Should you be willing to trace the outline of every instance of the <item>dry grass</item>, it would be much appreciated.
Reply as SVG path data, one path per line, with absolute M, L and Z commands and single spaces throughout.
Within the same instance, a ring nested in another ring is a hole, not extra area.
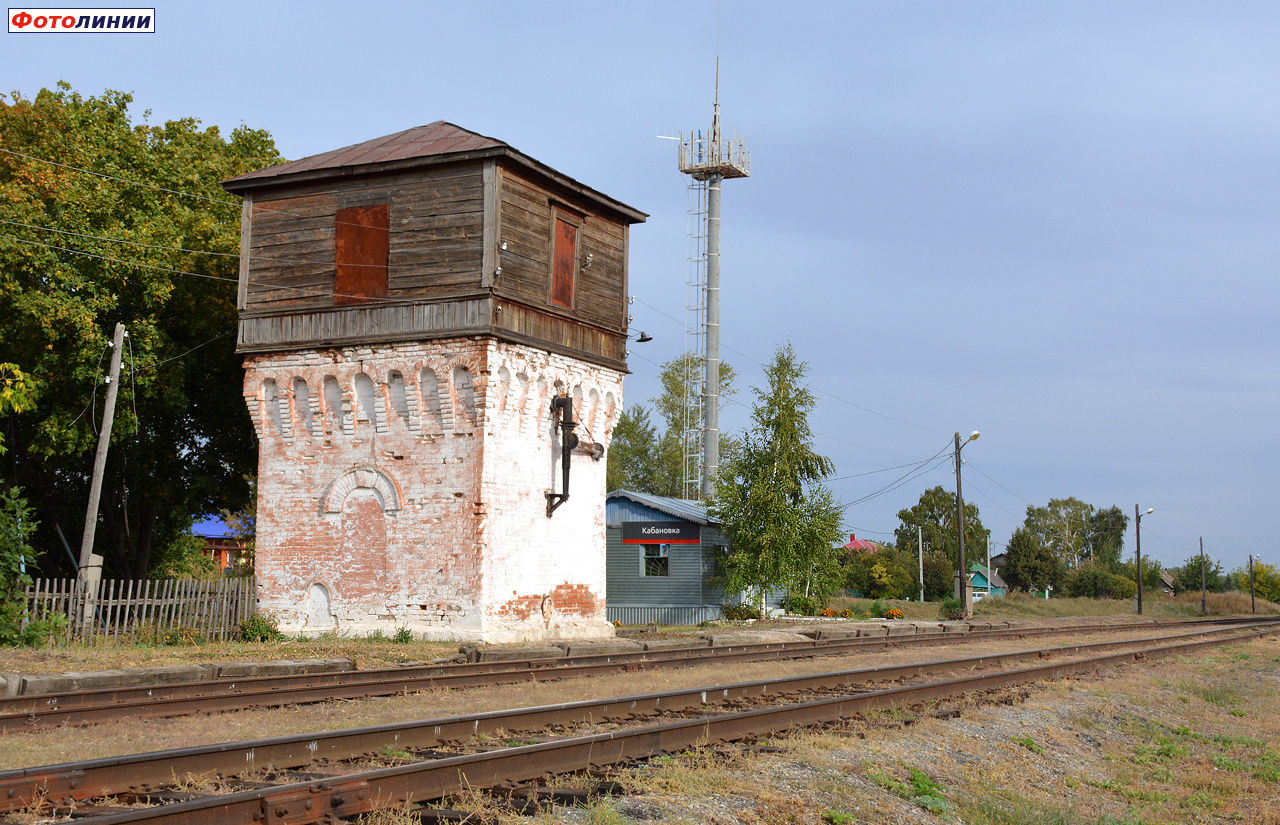
M 849 724 L 843 730 L 799 733 L 777 740 L 786 752 L 743 756 L 720 764 L 721 777 L 709 774 L 702 792 L 678 791 L 697 782 L 671 783 L 669 763 L 662 783 L 651 784 L 643 771 L 635 778 L 652 822 L 706 822 L 909 823 L 962 822 L 968 825 L 1116 825 L 1280 822 L 1280 640 L 1265 640 L 1111 670 L 1093 677 L 971 698 L 960 703 L 961 717 L 955 720 L 887 713 Z M 584 822 L 574 812 L 563 812 L 556 822 Z M 688 768 L 690 777 L 705 769 L 694 763 Z M 625 813 L 626 800 L 608 803 Z

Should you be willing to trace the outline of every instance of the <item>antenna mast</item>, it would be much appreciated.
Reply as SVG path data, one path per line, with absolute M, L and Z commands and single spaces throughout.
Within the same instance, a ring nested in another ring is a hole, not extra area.
M 690 269 L 687 350 L 701 368 L 701 381 L 694 380 L 689 388 L 692 397 L 686 407 L 688 419 L 701 411 L 702 423 L 701 455 L 696 451 L 696 420 L 687 420 L 683 436 L 685 451 L 685 497 L 709 499 L 714 495 L 715 478 L 719 468 L 718 446 L 719 376 L 720 369 L 719 336 L 721 182 L 726 179 L 750 176 L 750 160 L 744 137 L 735 135 L 726 140 L 722 137 L 718 96 L 718 58 L 717 54 L 711 130 L 705 134 L 700 131 L 680 135 L 679 170 L 690 177 Z

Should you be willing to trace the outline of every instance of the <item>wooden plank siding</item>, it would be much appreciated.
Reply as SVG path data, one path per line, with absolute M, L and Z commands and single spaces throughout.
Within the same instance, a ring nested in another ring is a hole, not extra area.
M 622 217 L 525 168 L 488 157 L 392 173 L 335 177 L 262 187 L 246 197 L 238 351 L 251 352 L 486 335 L 578 357 L 615 369 L 626 371 L 626 260 L 629 228 Z M 388 205 L 387 295 L 348 306 L 334 306 L 336 217 L 339 209 Z M 572 306 L 557 306 L 550 297 L 552 219 L 557 209 L 579 221 Z
M 483 178 L 479 164 L 448 166 L 405 174 L 317 182 L 318 191 L 298 187 L 256 194 L 252 208 L 245 313 L 332 307 L 335 216 L 338 209 L 386 203 L 389 207 L 388 300 L 424 300 L 443 293 L 456 293 L 460 287 L 479 286 L 484 204 Z

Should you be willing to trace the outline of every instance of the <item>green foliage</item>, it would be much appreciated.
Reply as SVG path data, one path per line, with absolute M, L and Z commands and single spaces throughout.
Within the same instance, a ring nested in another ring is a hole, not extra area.
M 725 619 L 739 621 L 757 618 L 759 612 L 757 607 L 747 603 L 737 603 L 739 604 L 725 605 L 721 605 L 721 612 Z
M 954 592 L 954 575 L 951 561 L 944 551 L 927 551 L 923 558 L 924 576 L 924 595 L 926 600 L 932 601 L 941 599 Z
M 1010 587 L 1026 591 L 1040 591 L 1049 586 L 1059 589 L 1063 572 L 1061 561 L 1044 545 L 1036 535 L 1025 527 L 1018 527 L 1011 537 L 1006 549 L 1006 565 L 1001 570 L 1001 576 Z
M 957 569 L 959 562 L 959 544 L 956 524 L 957 506 L 955 493 L 938 486 L 923 492 L 917 504 L 898 513 L 900 524 L 895 530 L 895 545 L 900 551 L 914 559 L 919 549 L 919 534 L 923 534 L 925 552 L 933 551 L 945 553 L 951 569 Z M 990 531 L 983 526 L 978 509 L 974 504 L 966 502 L 964 515 L 966 556 L 971 560 L 980 553 L 984 554 Z M 949 577 L 944 589 L 949 592 L 953 587 Z M 913 582 L 916 567 L 912 567 Z
M 1169 571 L 1174 578 L 1175 593 L 1201 590 L 1202 576 L 1201 555 L 1194 554 L 1179 568 Z M 1204 560 L 1203 581 L 1207 592 L 1223 592 L 1226 582 L 1226 577 L 1219 562 L 1205 555 Z
M 1154 562 L 1150 557 L 1144 557 L 1142 565 L 1143 571 L 1143 586 L 1145 595 L 1158 593 L 1160 589 L 1162 569 L 1158 562 Z M 1137 569 L 1136 563 L 1131 560 L 1118 564 L 1115 571 L 1134 584 L 1134 592 L 1136 596 Z
M 867 770 L 867 776 L 878 785 L 891 793 L 908 800 L 931 812 L 937 813 L 949 810 L 950 805 L 943 795 L 943 789 L 924 772 L 909 766 L 910 782 L 903 782 L 877 770 Z
M 1133 580 L 1111 572 L 1110 568 L 1099 562 L 1082 564 L 1082 565 L 1065 573 L 1063 577 L 1063 590 L 1068 597 L 1093 598 L 1130 599 L 1136 595 L 1136 584 Z
M 625 489 L 665 496 L 701 498 L 701 490 L 685 490 L 685 440 L 698 449 L 702 439 L 702 419 L 693 415 L 697 397 L 692 388 L 700 385 L 702 364 L 693 354 L 686 353 L 664 364 L 659 375 L 663 393 L 652 401 L 666 428 L 661 434 L 650 419 L 649 411 L 640 404 L 627 408 L 620 416 L 613 433 L 607 459 L 607 490 Z M 719 390 L 722 402 L 736 394 L 736 373 L 730 365 L 721 361 Z M 734 437 L 722 434 L 719 443 L 721 467 L 732 460 L 740 446 Z
M 907 598 L 918 592 L 916 583 L 914 557 L 900 551 L 893 547 L 884 547 L 875 551 L 864 550 L 842 551 L 838 556 L 843 572 L 844 588 L 860 591 L 867 598 Z
M 175 536 L 153 553 L 154 557 L 152 571 L 155 578 L 198 579 L 209 579 L 222 578 L 223 572 L 219 569 L 216 559 L 204 552 L 206 542 L 202 537 L 193 533 L 187 532 Z
M 657 489 L 658 466 L 657 437 L 656 428 L 650 423 L 648 409 L 638 404 L 627 408 L 620 414 L 612 434 L 607 456 L 606 490 L 611 491 L 622 489 L 650 493 Z
M 1077 566 L 1091 560 L 1111 567 L 1119 562 L 1128 518 L 1115 506 L 1102 510 L 1073 497 L 1062 499 L 1051 499 L 1045 507 L 1028 506 L 1023 526 L 1064 568 Z
M 27 99 L 17 92 L 0 105 L 0 130 L 6 146 L 22 154 L 0 155 L 0 220 L 7 220 L 0 243 L 0 349 L 30 382 L 27 407 L 8 415 L 6 445 L 14 461 L 12 481 L 25 487 L 39 516 L 36 547 L 57 547 L 55 524 L 74 535 L 82 522 L 103 395 L 101 384 L 115 322 L 128 329 L 96 542 L 111 576 L 144 578 L 149 572 L 152 548 L 162 548 L 196 517 L 243 506 L 255 460 L 252 427 L 239 390 L 243 376 L 241 360 L 235 353 L 237 255 L 241 204 L 219 187 L 218 181 L 280 161 L 269 134 L 240 126 L 225 140 L 216 127 L 204 129 L 191 117 L 158 125 L 131 123 L 129 95 L 111 91 L 85 98 L 63 83 Z M 47 554 L 43 564 L 66 567 L 62 553 Z
M 32 628 L 29 620 L 23 588 L 32 582 L 24 567 L 35 564 L 36 554 L 28 540 L 36 528 L 31 509 L 18 488 L 12 487 L 0 492 L 0 645 L 31 645 L 39 642 L 41 628 Z
M 283 641 L 286 637 L 279 629 L 277 620 L 272 614 L 256 613 L 241 621 L 235 629 L 234 636 L 237 641 L 252 642 L 276 642 Z
M 26 412 L 34 407 L 35 395 L 35 386 L 31 380 L 16 364 L 0 363 L 0 416 L 7 416 L 14 413 Z M 2 434 L 0 434 L 0 456 L 6 452 Z
M 783 600 L 782 608 L 792 614 L 804 616 L 815 616 L 826 607 L 826 602 L 814 597 L 792 594 Z
M 1014 744 L 1019 745 L 1039 755 L 1044 754 L 1044 748 L 1036 743 L 1030 736 L 1020 736 L 1018 737 L 1013 737 L 1009 740 Z
M 396 631 L 392 638 L 392 641 L 399 644 L 410 644 L 413 640 L 413 633 L 406 627 L 399 627 Z
M 759 595 L 776 586 L 824 599 L 840 585 L 840 571 L 832 545 L 842 537 L 841 513 L 829 490 L 819 482 L 834 470 L 831 460 L 814 452 L 808 418 L 816 399 L 803 383 L 807 365 L 798 360 L 790 344 L 780 348 L 766 369 L 767 389 L 757 389 L 750 430 L 744 435 L 741 453 L 724 467 L 708 512 L 722 524 L 732 550 L 723 563 L 726 591 L 751 590 Z
M 942 599 L 939 608 L 939 617 L 944 620 L 951 621 L 958 621 L 964 619 L 964 606 L 962 601 L 953 595 L 948 595 Z
M 1280 600 L 1280 571 L 1274 566 L 1265 562 L 1255 561 L 1253 567 L 1255 594 L 1259 598 L 1275 602 Z M 1247 594 L 1250 590 L 1250 578 L 1248 566 L 1234 570 L 1231 574 L 1231 579 L 1237 590 Z

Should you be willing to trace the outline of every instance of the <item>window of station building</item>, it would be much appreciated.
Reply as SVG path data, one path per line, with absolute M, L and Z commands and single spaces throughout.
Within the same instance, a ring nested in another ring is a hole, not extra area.
M 335 218 L 335 262 L 334 303 L 339 306 L 365 303 L 372 299 L 384 298 L 388 295 L 389 208 L 387 204 L 338 208 Z
M 574 305 L 575 284 L 578 267 L 578 244 L 582 220 L 580 216 L 567 210 L 556 208 L 553 213 L 550 299 L 553 304 L 572 309 Z
M 662 576 L 670 576 L 669 559 L 669 544 L 647 544 L 641 546 L 642 553 L 641 560 L 641 575 L 645 577 Z

